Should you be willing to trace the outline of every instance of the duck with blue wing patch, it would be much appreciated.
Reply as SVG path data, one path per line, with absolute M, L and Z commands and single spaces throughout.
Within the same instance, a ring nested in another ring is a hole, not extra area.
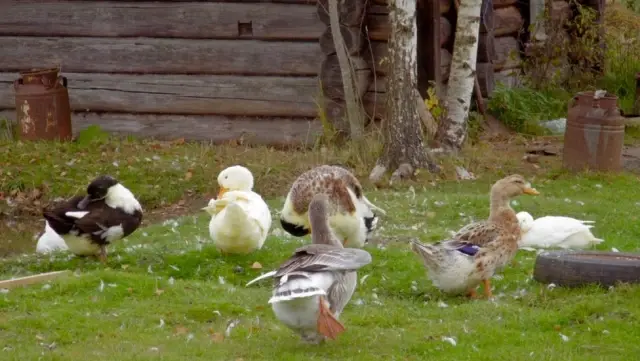
M 130 190 L 125 187 L 114 178 L 110 176 L 99 176 L 90 183 L 85 196 L 76 196 L 49 209 L 44 211 L 43 215 L 51 229 L 63 238 L 69 250 L 73 253 L 80 256 L 97 255 L 102 262 L 106 262 L 107 256 L 106 246 L 129 235 L 138 228 L 142 220 L 142 207 Z
M 437 288 L 447 293 L 460 293 L 465 292 L 472 297 L 476 297 L 475 287 L 482 282 L 485 290 L 485 297 L 492 297 L 490 278 L 513 259 L 518 249 L 518 242 L 521 237 L 520 227 L 515 213 L 510 205 L 510 200 L 515 197 L 524 194 L 534 195 L 539 194 L 521 175 L 511 175 L 496 182 L 491 189 L 491 205 L 489 218 L 484 221 L 473 223 L 464 227 L 450 239 L 432 244 L 423 244 L 416 240 L 411 240 L 411 249 L 420 256 L 428 272 L 429 277 Z
M 357 280 L 357 270 L 371 262 L 371 255 L 364 250 L 353 248 L 343 248 L 342 244 L 331 231 L 328 222 L 328 199 L 324 194 L 315 195 L 309 206 L 309 216 L 312 229 L 312 244 L 300 248 L 276 270 L 263 275 L 249 282 L 246 286 L 266 278 L 274 278 L 274 288 L 269 302 L 277 318 L 288 327 L 300 334 L 304 342 L 319 343 L 327 338 L 334 339 L 346 329 L 338 318 L 355 291 Z

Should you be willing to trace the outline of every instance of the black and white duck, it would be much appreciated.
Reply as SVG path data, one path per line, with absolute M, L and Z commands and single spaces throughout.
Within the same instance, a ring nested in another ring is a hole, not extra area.
M 87 194 L 76 196 L 53 207 L 44 211 L 43 215 L 51 229 L 62 236 L 69 250 L 76 255 L 84 256 L 95 255 L 104 263 L 107 259 L 107 253 L 106 246 L 129 235 L 138 228 L 142 220 L 142 207 L 131 191 L 125 187 L 114 178 L 107 175 L 103 175 L 94 179 L 87 187 Z

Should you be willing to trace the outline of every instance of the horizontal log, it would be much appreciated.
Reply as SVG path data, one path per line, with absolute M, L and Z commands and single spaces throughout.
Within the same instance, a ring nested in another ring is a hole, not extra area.
M 388 41 L 391 31 L 391 24 L 389 23 L 388 16 L 384 15 L 370 14 L 367 17 L 366 31 L 370 40 L 375 41 Z M 447 43 L 451 38 L 453 31 L 452 23 L 445 17 L 440 17 L 440 38 L 441 46 Z
M 389 14 L 388 2 L 385 0 L 372 0 L 368 6 L 367 13 L 385 14 Z M 449 12 L 453 3 L 453 0 L 439 0 L 439 6 L 441 15 Z M 423 6 L 422 1 L 418 1 L 418 6 Z
M 361 26 L 363 17 L 366 10 L 367 4 L 366 0 L 346 0 L 346 1 L 337 1 L 339 22 L 344 25 L 349 26 Z M 329 0 L 317 0 L 317 14 L 320 21 L 326 25 L 330 25 L 329 6 Z
M 345 99 L 342 75 L 337 55 L 335 53 L 325 57 L 322 63 L 319 78 L 322 90 L 322 95 L 332 100 L 343 100 Z M 358 98 L 362 97 L 368 88 L 372 73 L 370 68 L 365 59 L 359 56 L 350 56 L 350 61 L 353 69 L 352 76 L 353 74 L 354 90 Z
M 494 36 L 497 37 L 515 34 L 519 32 L 524 26 L 524 19 L 521 13 L 515 6 L 511 6 L 494 10 Z
M 373 41 L 368 44 L 365 44 L 365 48 L 362 56 L 369 65 L 371 69 L 375 71 L 376 74 L 380 75 L 384 75 L 388 73 L 388 67 L 389 63 L 388 54 L 388 44 L 385 42 Z
M 144 75 L 73 73 L 63 73 L 67 78 L 72 109 L 80 111 L 173 114 L 213 114 L 228 115 L 313 117 L 317 116 L 317 107 L 314 99 L 318 93 L 318 82 L 316 77 L 211 76 L 177 75 Z M 12 82 L 19 75 L 10 73 L 0 73 L 0 108 L 11 108 L 15 106 Z
M 298 146 L 303 145 L 312 146 L 322 131 L 321 122 L 314 119 L 304 118 L 258 118 L 217 116 L 129 114 L 125 113 L 77 113 L 72 113 L 72 124 L 74 136 L 82 130 L 92 125 L 98 125 L 104 130 L 118 135 L 160 139 L 167 140 L 181 138 L 194 141 L 209 141 L 217 144 L 240 140 L 248 144 L 280 146 Z M 0 111 L 0 118 L 4 117 L 15 121 L 15 111 L 10 110 Z
M 217 40 L 129 38 L 52 38 L 30 37 L 0 37 L 0 47 L 3 51 L 0 61 L 0 68 L 4 71 L 17 71 L 30 68 L 37 68 L 61 65 L 65 71 L 83 73 L 95 72 L 106 73 L 202 74 L 284 75 L 317 75 L 321 53 L 318 42 L 285 42 L 249 40 Z
M 516 5 L 518 2 L 518 0 L 492 0 L 492 2 L 494 9 L 502 8 Z
M 506 36 L 504 37 L 498 37 L 494 38 L 495 56 L 494 63 L 496 71 L 515 68 L 521 66 L 521 58 L 518 39 L 514 37 Z
M 263 3 L 230 3 L 196 2 L 189 3 L 121 1 L 117 2 L 93 1 L 74 1 L 72 5 L 67 2 L 43 2 L 36 5 L 22 2 L 13 2 L 3 8 L 3 15 L 0 19 L 0 35 L 55 36 L 120 37 L 156 37 L 218 39 L 227 38 L 278 39 L 293 39 L 316 40 L 325 28 L 318 18 L 315 6 L 310 5 Z M 251 31 L 247 34 L 241 29 L 243 25 Z
M 340 25 L 340 28 L 344 45 L 349 55 L 356 55 L 361 52 L 365 43 L 365 37 L 360 28 L 358 27 L 349 27 Z M 336 52 L 335 45 L 333 39 L 333 35 L 330 27 L 328 26 L 320 37 L 319 42 L 323 54 L 332 54 Z

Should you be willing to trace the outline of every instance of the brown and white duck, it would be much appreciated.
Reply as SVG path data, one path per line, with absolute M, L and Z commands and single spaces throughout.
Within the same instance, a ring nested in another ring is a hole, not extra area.
M 261 279 L 271 278 L 275 280 L 272 296 L 269 301 L 277 319 L 299 334 L 305 342 L 318 343 L 326 338 L 335 339 L 337 335 L 346 329 L 338 319 L 342 311 L 353 295 L 357 282 L 357 270 L 371 262 L 371 255 L 364 250 L 355 248 L 343 248 L 342 242 L 332 233 L 328 223 L 328 201 L 326 195 L 321 194 L 314 196 L 309 207 L 309 215 L 312 228 L 312 244 L 301 247 L 276 270 L 265 274 L 249 282 L 247 286 Z
M 305 172 L 297 178 L 290 189 L 281 212 L 280 220 L 282 228 L 293 236 L 300 237 L 307 235 L 312 231 L 307 211 L 312 198 L 317 194 L 326 194 L 329 202 L 329 223 L 334 233 L 341 241 L 345 247 L 362 247 L 377 226 L 378 218 L 374 211 L 374 209 L 385 215 L 384 210 L 372 204 L 364 195 L 362 186 L 356 177 L 346 169 L 338 166 L 322 165 Z
M 138 228 L 142 220 L 142 207 L 131 191 L 125 187 L 114 178 L 107 175 L 103 175 L 94 179 L 87 187 L 87 194 L 83 196 L 76 196 L 53 207 L 44 211 L 43 215 L 51 229 L 61 236 L 72 253 L 82 256 L 96 255 L 102 262 L 106 262 L 108 245 L 129 235 Z
M 475 288 L 479 283 L 483 282 L 486 298 L 492 297 L 490 280 L 493 275 L 513 259 L 518 249 L 518 242 L 522 236 L 518 220 L 514 211 L 509 204 L 511 199 L 524 194 L 533 195 L 540 194 L 522 176 L 514 174 L 497 181 L 491 188 L 490 216 L 487 220 L 470 224 L 464 227 L 448 240 L 443 241 L 432 244 L 423 244 L 415 240 L 411 240 L 411 249 L 420 256 L 428 272 L 429 277 L 437 288 L 447 293 L 458 293 L 465 292 L 472 297 L 476 297 Z

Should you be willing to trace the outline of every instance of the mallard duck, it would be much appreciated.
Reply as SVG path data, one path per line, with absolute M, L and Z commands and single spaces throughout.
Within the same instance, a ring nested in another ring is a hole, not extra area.
M 371 262 L 371 254 L 361 249 L 345 248 L 332 232 L 328 223 L 328 200 L 325 195 L 319 194 L 314 197 L 309 206 L 309 215 L 312 228 L 312 244 L 301 247 L 275 271 L 263 275 L 249 282 L 247 286 L 261 279 L 274 278 L 274 287 L 270 303 L 277 319 L 299 334 L 305 342 L 318 343 L 326 338 L 335 339 L 345 328 L 338 318 L 353 294 L 357 283 L 357 270 Z
M 373 211 L 376 210 L 383 214 L 387 214 L 384 210 L 374 205 L 364 196 L 362 187 L 356 177 L 346 169 L 336 166 L 323 165 L 309 170 L 298 177 L 290 189 L 281 212 L 280 221 L 283 229 L 294 236 L 301 237 L 309 234 L 311 230 L 309 218 L 307 212 L 310 202 L 315 194 L 327 194 L 330 203 L 329 218 L 329 223 L 335 234 L 343 243 L 344 247 L 361 247 L 367 242 L 370 235 L 377 226 L 378 218 Z
M 225 169 L 218 175 L 218 182 L 220 189 L 217 199 L 212 199 L 204 209 L 212 216 L 209 226 L 210 235 L 216 247 L 223 253 L 235 253 L 246 254 L 260 249 L 263 245 L 270 229 L 272 221 L 271 213 L 268 206 L 260 195 L 252 191 L 254 182 L 252 174 L 247 168 L 237 165 Z
M 485 221 L 475 223 L 465 226 L 455 235 L 451 239 L 433 244 L 423 244 L 415 240 L 411 241 L 411 249 L 421 257 L 431 279 L 435 286 L 446 293 L 460 293 L 466 291 L 470 297 L 476 297 L 475 287 L 482 281 L 487 299 L 492 297 L 490 279 L 496 271 L 504 267 L 516 254 L 518 247 L 517 243 L 521 236 L 519 224 L 515 213 L 510 205 L 510 199 L 523 194 L 535 195 L 539 194 L 521 175 L 511 175 L 496 182 L 491 189 L 491 205 L 489 218 Z
M 604 240 L 594 236 L 590 230 L 593 226 L 594 221 L 584 221 L 569 217 L 559 216 L 546 216 L 538 218 L 534 220 L 531 214 L 523 211 L 516 215 L 520 223 L 522 237 L 519 243 L 519 248 L 543 248 L 556 247 L 566 249 L 582 249 L 602 243 Z
M 49 224 L 48 221 L 45 221 L 45 229 L 43 233 L 39 236 L 36 247 L 36 252 L 44 254 L 56 251 L 62 251 L 69 250 L 63 238 L 54 231 Z
M 142 219 L 142 207 L 131 191 L 118 182 L 114 177 L 104 175 L 96 178 L 88 185 L 86 195 L 74 197 L 43 212 L 43 216 L 52 229 L 63 238 L 70 251 L 79 256 L 97 255 L 100 260 L 106 263 L 107 259 L 107 252 L 106 247 L 110 244 L 129 235 L 139 227 Z

